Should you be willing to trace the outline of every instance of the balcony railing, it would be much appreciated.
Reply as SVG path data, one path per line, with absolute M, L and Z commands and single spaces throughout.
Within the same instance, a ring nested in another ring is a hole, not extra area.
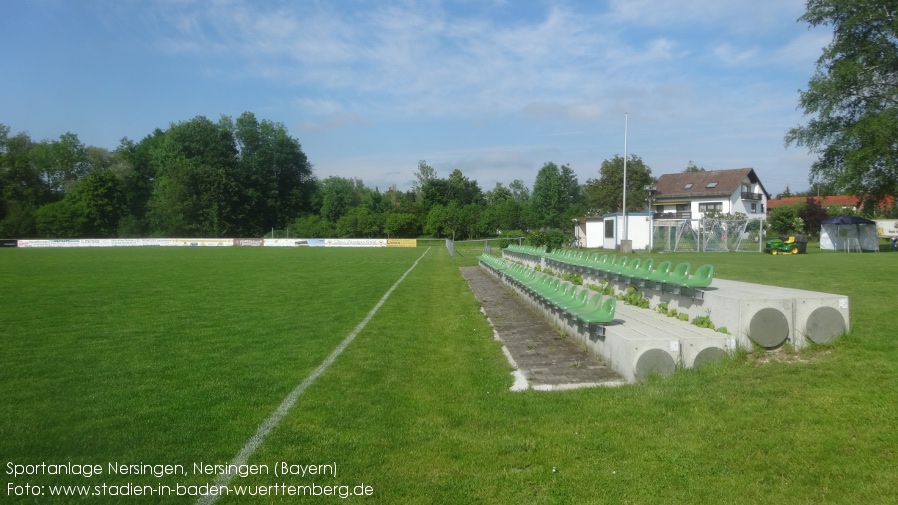
M 762 194 L 758 193 L 748 192 L 742 192 L 740 197 L 744 200 L 755 200 L 760 201 L 762 198 Z
M 689 211 L 685 211 L 683 212 L 676 212 L 658 213 L 654 213 L 653 219 L 691 219 L 693 214 Z

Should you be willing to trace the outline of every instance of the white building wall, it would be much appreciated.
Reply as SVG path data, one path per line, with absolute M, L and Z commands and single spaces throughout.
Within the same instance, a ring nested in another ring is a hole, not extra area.
M 653 228 L 652 213 L 629 213 L 626 215 L 627 221 L 627 239 L 631 241 L 633 250 L 637 250 L 651 248 L 653 236 Z M 613 213 L 603 216 L 604 223 L 610 223 L 603 225 L 606 227 L 610 224 L 613 226 L 611 236 L 607 237 L 605 233 L 607 228 L 603 229 L 603 248 L 611 250 L 616 249 L 623 238 L 623 228 L 624 216 L 620 213 Z
M 586 239 L 584 245 L 588 248 L 599 248 L 604 246 L 604 220 L 601 218 L 586 218 L 585 228 L 586 230 Z

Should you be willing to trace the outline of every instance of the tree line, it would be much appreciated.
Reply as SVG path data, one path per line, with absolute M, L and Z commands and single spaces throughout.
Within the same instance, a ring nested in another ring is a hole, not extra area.
M 223 115 L 216 123 L 203 116 L 171 124 L 167 130 L 157 129 L 138 142 L 123 137 L 116 150 L 84 145 L 75 133 L 65 133 L 57 139 L 35 141 L 25 132 L 12 134 L 10 127 L 0 123 L 0 238 L 227 237 L 258 237 L 275 228 L 301 237 L 446 237 L 454 240 L 515 235 L 538 230 L 559 230 L 563 234 L 570 233 L 572 218 L 622 210 L 623 157 L 617 156 L 603 162 L 597 176 L 581 184 L 571 166 L 545 162 L 530 188 L 520 179 L 486 190 L 457 169 L 443 178 L 425 161 L 418 162 L 411 190 L 370 188 L 361 179 L 332 176 L 319 180 L 299 141 L 291 136 L 283 124 L 259 119 L 247 111 L 235 119 Z M 636 154 L 628 158 L 628 211 L 645 210 L 647 186 L 655 181 L 650 169 Z
M 85 145 L 71 132 L 52 140 L 33 141 L 26 132 L 12 135 L 10 127 L 0 123 L 0 238 L 60 237 L 209 236 L 255 237 L 274 227 L 309 237 L 414 237 L 425 235 L 463 239 L 530 230 L 571 230 L 570 218 L 622 210 L 622 157 L 616 156 L 603 162 L 598 174 L 581 185 L 570 166 L 547 162 L 540 170 L 530 190 L 521 179 L 486 191 L 457 169 L 442 179 L 424 160 L 418 165 L 412 190 L 368 188 L 360 179 L 335 177 L 319 180 L 299 143 L 282 124 L 261 120 L 248 111 L 234 120 L 224 115 L 215 123 L 202 116 L 156 130 L 138 143 L 125 138 L 114 151 Z M 898 10 L 892 0 L 809 0 L 800 22 L 833 28 L 833 40 L 823 50 L 807 89 L 800 92 L 799 107 L 810 119 L 786 132 L 785 145 L 803 146 L 819 156 L 810 169 L 811 194 L 855 194 L 880 205 L 898 194 L 898 39 Z M 644 209 L 648 186 L 655 181 L 650 168 L 636 155 L 628 157 L 627 211 Z M 822 213 L 809 202 L 801 222 L 814 223 Z M 797 223 L 796 216 L 774 216 L 779 221 Z M 687 171 L 703 170 L 690 162 Z

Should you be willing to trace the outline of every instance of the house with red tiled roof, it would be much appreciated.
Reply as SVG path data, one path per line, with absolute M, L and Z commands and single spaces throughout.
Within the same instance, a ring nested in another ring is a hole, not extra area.
M 863 207 L 863 198 L 855 195 L 839 195 L 835 196 L 820 196 L 808 197 L 804 196 L 796 197 L 786 197 L 768 200 L 768 210 L 780 206 L 799 204 L 805 203 L 809 197 L 819 202 L 824 207 L 832 207 L 837 206 L 857 212 L 861 211 Z M 886 209 L 894 205 L 895 197 L 887 196 L 879 204 L 880 209 Z
M 656 219 L 700 219 L 708 212 L 715 211 L 725 214 L 744 213 L 750 218 L 765 219 L 769 195 L 752 167 L 736 169 L 663 174 L 658 179 L 652 203 L 653 211 Z

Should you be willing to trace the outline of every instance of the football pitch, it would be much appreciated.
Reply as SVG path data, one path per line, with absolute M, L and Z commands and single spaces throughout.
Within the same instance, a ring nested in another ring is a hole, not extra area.
M 714 262 L 718 277 L 844 294 L 851 298 L 851 333 L 832 346 L 759 358 L 747 352 L 700 370 L 688 370 L 644 384 L 558 392 L 511 392 L 510 368 L 458 268 L 476 264 L 476 249 L 457 248 L 454 260 L 442 246 L 392 249 L 256 248 L 145 248 L 0 250 L 0 501 L 18 503 L 417 503 L 885 503 L 898 501 L 898 345 L 896 341 L 898 254 L 820 253 L 781 258 L 758 254 L 669 254 L 671 261 Z

